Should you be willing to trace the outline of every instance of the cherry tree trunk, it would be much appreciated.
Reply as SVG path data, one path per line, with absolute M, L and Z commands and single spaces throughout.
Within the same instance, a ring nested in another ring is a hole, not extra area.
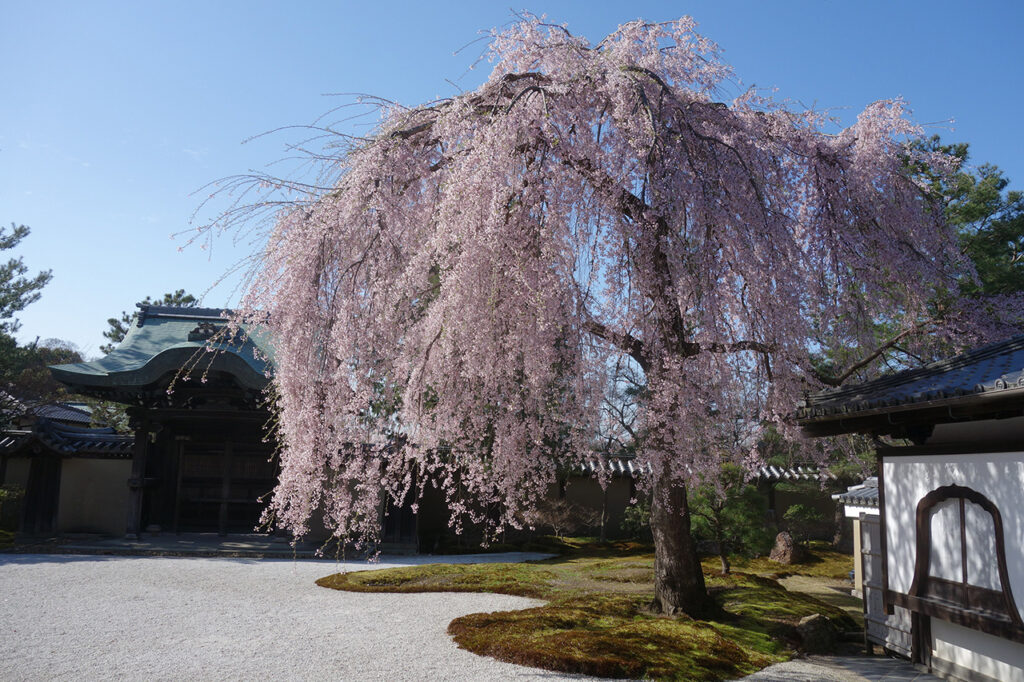
M 663 475 L 654 486 L 650 522 L 655 548 L 655 596 L 652 606 L 653 610 L 670 615 L 684 613 L 693 617 L 699 617 L 706 614 L 712 609 L 713 603 L 707 592 L 701 566 L 691 532 L 691 523 L 685 484 Z

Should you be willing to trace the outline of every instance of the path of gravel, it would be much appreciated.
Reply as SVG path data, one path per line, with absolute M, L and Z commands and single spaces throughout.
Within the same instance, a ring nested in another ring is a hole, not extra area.
M 469 613 L 524 608 L 539 602 L 511 596 L 480 594 L 357 594 L 317 588 L 313 580 L 343 568 L 332 561 L 320 561 L 43 555 L 0 555 L 0 680 L 186 679 L 191 680 L 261 679 L 489 680 L 578 679 L 503 663 L 458 649 L 445 632 L 454 617 Z M 411 557 L 382 561 L 377 567 L 437 561 L 439 557 Z M 508 561 L 508 555 L 445 557 L 445 561 Z M 366 568 L 365 564 L 349 563 L 348 570 Z

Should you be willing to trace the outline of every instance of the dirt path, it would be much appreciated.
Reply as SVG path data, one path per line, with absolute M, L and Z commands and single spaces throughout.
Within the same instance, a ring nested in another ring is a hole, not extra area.
M 807 594 L 836 607 L 840 608 L 850 615 L 863 628 L 863 602 L 850 594 L 851 586 L 848 581 L 826 578 L 795 575 L 779 579 L 779 583 L 783 585 L 787 590 Z

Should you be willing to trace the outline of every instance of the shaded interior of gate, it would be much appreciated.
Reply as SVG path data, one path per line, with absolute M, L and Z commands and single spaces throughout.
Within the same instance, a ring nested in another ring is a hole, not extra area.
M 177 424 L 163 426 L 148 458 L 143 486 L 142 529 L 157 526 L 163 531 L 185 532 L 250 533 L 258 527 L 263 509 L 275 485 L 278 471 L 272 448 L 260 438 L 261 424 L 228 425 L 235 428 L 219 429 L 217 423 L 197 424 L 191 419 Z

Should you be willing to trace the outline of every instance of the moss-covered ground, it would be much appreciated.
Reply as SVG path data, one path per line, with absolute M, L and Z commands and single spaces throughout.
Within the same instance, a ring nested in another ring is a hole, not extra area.
M 0 549 L 4 549 L 13 546 L 14 540 L 14 533 L 6 530 L 0 529 Z
M 331 575 L 316 582 L 323 587 L 361 592 L 490 592 L 546 599 L 546 605 L 518 611 L 472 614 L 452 620 L 448 630 L 460 647 L 504 661 L 558 671 L 612 677 L 701 680 L 732 679 L 789 658 L 795 643 L 794 627 L 802 617 L 815 613 L 824 613 L 845 629 L 857 629 L 857 624 L 839 608 L 804 594 L 788 591 L 772 578 L 756 575 L 760 563 L 736 561 L 733 575 L 717 575 L 717 559 L 711 557 L 705 565 L 706 580 L 719 610 L 709 619 L 695 620 L 685 616 L 667 617 L 648 611 L 653 595 L 653 555 L 650 547 L 636 544 L 568 542 L 561 547 L 562 555 L 543 561 L 512 564 L 438 564 Z M 807 570 L 842 572 L 838 553 L 814 552 Z M 803 565 L 785 567 L 790 574 L 803 571 Z M 778 573 L 779 564 L 770 564 L 771 572 Z M 844 557 L 847 572 L 851 558 Z
M 833 550 L 826 542 L 811 542 L 806 558 L 798 564 L 784 566 L 765 557 L 752 558 L 738 557 L 730 557 L 731 568 L 736 571 L 783 577 L 787 575 L 799 575 L 837 579 L 846 578 L 853 567 L 852 556 Z M 705 557 L 702 562 L 706 574 L 719 570 L 720 564 L 717 557 Z

